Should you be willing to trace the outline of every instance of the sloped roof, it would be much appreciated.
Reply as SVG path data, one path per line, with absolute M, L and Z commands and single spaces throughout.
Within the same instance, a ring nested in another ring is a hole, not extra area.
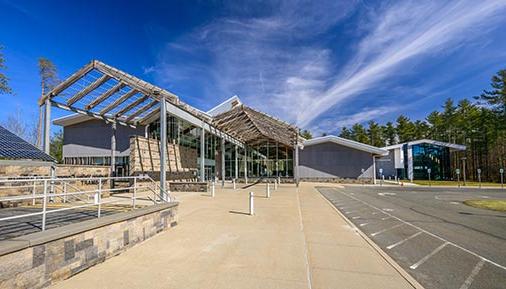
M 1 126 L 0 127 L 0 159 L 19 160 L 39 160 L 51 162 L 55 161 L 53 158 L 34 146 L 8 130 Z
M 326 135 L 328 136 L 319 137 L 304 141 L 304 146 L 309 146 L 329 142 L 335 143 L 341 145 L 374 154 L 381 155 L 389 153 L 387 150 L 366 144 L 351 140 L 332 135 Z
M 444 147 L 447 147 L 454 150 L 461 151 L 466 150 L 466 146 L 465 145 L 455 144 L 444 142 L 434 140 L 426 139 L 419 139 L 421 140 L 417 140 L 398 144 L 387 146 L 382 149 L 384 149 L 389 150 L 402 147 L 402 146 L 407 145 L 411 146 L 423 143 L 426 143 Z
M 206 112 L 210 115 L 212 116 L 216 116 L 225 112 L 233 108 L 238 105 L 241 105 L 242 103 L 238 96 L 234 95 L 228 99 Z
M 261 112 L 244 105 L 239 105 L 219 115 L 214 118 L 213 123 L 217 128 L 227 133 L 249 145 L 253 145 L 268 139 L 278 142 L 287 146 L 293 146 L 296 144 L 297 134 L 297 128 L 287 123 Z

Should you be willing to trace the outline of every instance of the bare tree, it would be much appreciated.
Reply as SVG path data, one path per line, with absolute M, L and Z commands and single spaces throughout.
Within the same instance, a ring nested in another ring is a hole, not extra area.
M 3 126 L 8 130 L 12 132 L 30 143 L 35 144 L 36 138 L 36 134 L 33 132 L 36 132 L 35 126 L 33 123 L 27 122 L 23 116 L 22 110 L 18 107 L 15 112 L 8 115 L 6 120 L 3 122 Z

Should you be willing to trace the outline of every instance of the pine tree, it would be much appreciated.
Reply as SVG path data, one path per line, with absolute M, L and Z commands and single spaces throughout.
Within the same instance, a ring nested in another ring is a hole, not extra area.
M 312 133 L 308 130 L 303 130 L 300 134 L 303 138 L 308 139 L 306 140 L 312 139 Z
M 414 140 L 415 132 L 415 127 L 408 117 L 402 115 L 398 117 L 397 122 L 396 128 L 400 143 L 408 142 Z
M 359 142 L 366 144 L 370 144 L 369 139 L 369 137 L 366 130 L 362 124 L 357 123 L 353 125 L 351 131 L 352 139 Z
M 343 127 L 340 132 L 339 137 L 352 140 L 352 134 L 350 130 L 348 129 L 349 128 Z
M 385 141 L 382 134 L 382 129 L 380 125 L 374 121 L 370 120 L 368 124 L 368 128 L 369 142 L 371 145 L 379 147 L 383 147 L 385 145 Z
M 12 89 L 10 87 L 8 83 L 9 79 L 2 71 L 6 69 L 5 60 L 3 53 L 2 54 L 3 47 L 4 46 L 0 45 L 0 94 L 10 94 L 12 93 Z
M 482 94 L 477 98 L 482 101 L 491 108 L 493 112 L 497 115 L 500 121 L 500 128 L 506 128 L 506 69 L 503 69 L 493 76 L 491 82 L 492 90 L 484 90 Z
M 387 122 L 385 126 L 383 128 L 383 137 L 386 141 L 388 145 L 392 145 L 397 143 L 397 138 L 396 129 L 393 124 L 392 122 Z

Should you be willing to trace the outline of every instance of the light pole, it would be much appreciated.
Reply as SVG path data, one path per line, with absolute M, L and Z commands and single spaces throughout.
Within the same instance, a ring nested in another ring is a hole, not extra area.
M 462 160 L 463 170 L 462 172 L 463 176 L 463 185 L 466 186 L 466 167 L 465 162 L 467 158 L 466 157 L 462 157 L 461 160 Z
M 504 170 L 502 167 L 500 170 L 501 187 L 502 188 L 504 188 Z

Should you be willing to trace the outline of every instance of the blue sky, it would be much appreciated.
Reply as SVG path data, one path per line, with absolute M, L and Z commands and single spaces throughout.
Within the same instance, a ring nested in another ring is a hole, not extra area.
M 380 122 L 393 121 L 401 112 L 413 119 L 423 118 L 427 113 L 440 107 L 446 98 L 460 99 L 477 95 L 489 85 L 490 77 L 500 69 L 506 68 L 506 0 L 469 1 L 217 1 L 112 1 L 19 1 L 0 0 L 0 42 L 4 47 L 8 75 L 15 95 L 1 95 L 0 122 L 11 113 L 21 110 L 27 121 L 35 121 L 37 114 L 36 101 L 40 94 L 37 60 L 41 55 L 50 59 L 56 64 L 63 79 L 92 59 L 97 59 L 172 91 L 193 106 L 206 110 L 233 95 L 239 95 L 246 104 L 318 133 L 338 132 L 342 126 L 373 120 Z M 55 118 L 66 113 L 55 109 Z

